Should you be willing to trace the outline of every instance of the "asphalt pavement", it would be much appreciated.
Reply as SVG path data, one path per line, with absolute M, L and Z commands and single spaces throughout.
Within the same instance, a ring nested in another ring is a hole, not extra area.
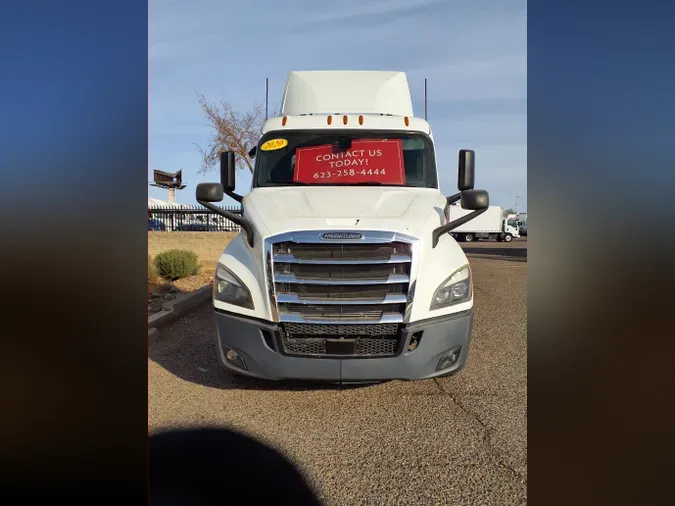
M 527 242 L 525 238 L 508 243 L 484 242 L 460 243 L 469 257 L 474 275 L 476 313 L 468 366 L 456 377 L 414 382 L 393 381 L 370 386 L 344 387 L 301 383 L 279 384 L 253 380 L 236 380 L 220 369 L 215 357 L 212 309 L 208 303 L 163 330 L 161 340 L 151 347 L 149 362 L 149 430 L 200 425 L 218 425 L 243 431 L 280 450 L 295 462 L 327 505 L 382 504 L 421 505 L 502 505 L 525 504 L 527 496 Z

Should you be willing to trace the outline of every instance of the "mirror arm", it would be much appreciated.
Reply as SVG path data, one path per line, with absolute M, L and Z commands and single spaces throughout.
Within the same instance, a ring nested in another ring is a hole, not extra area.
M 448 206 L 456 202 L 461 199 L 461 197 L 462 193 L 460 192 L 448 197 L 447 196 L 447 201 L 446 205 Z
M 450 210 L 449 209 L 451 205 L 461 199 L 461 197 L 462 193 L 460 192 L 451 196 L 447 197 L 446 202 L 446 206 L 444 207 L 444 211 L 445 217 L 449 219 L 449 214 Z
M 250 221 L 243 217 L 220 208 L 208 202 L 199 200 L 197 202 L 213 212 L 239 225 L 246 234 L 248 243 L 251 248 L 254 246 L 254 234 L 253 227 Z
M 224 193 L 234 200 L 238 202 L 239 203 L 241 203 L 243 199 L 243 196 L 242 196 L 230 191 L 224 191 Z
M 433 230 L 432 235 L 432 248 L 436 247 L 439 241 L 440 237 L 444 234 L 449 232 L 455 228 L 462 225 L 471 220 L 475 218 L 486 211 L 487 211 L 487 208 L 483 209 L 477 210 L 469 214 L 455 220 L 449 223 L 439 227 Z

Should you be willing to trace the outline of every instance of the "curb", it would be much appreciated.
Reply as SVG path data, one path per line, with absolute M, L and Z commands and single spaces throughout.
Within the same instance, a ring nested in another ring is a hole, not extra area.
M 523 263 L 527 263 L 527 256 L 510 256 L 498 255 L 480 254 L 466 253 L 466 256 L 469 260 L 473 258 L 478 259 L 485 259 L 503 261 L 511 261 Z
M 212 285 L 206 285 L 190 293 L 181 294 L 171 301 L 163 304 L 163 310 L 148 317 L 148 336 L 151 343 L 156 342 L 160 336 L 160 330 L 167 325 L 173 322 L 190 310 L 195 308 L 211 297 L 213 288 Z
M 161 336 L 160 331 L 156 328 L 153 327 L 148 329 L 148 336 L 149 344 L 151 345 L 157 342 Z

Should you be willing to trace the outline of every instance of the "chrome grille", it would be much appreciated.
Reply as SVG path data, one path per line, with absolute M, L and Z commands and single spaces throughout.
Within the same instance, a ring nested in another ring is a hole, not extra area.
M 404 242 L 344 243 L 299 242 L 286 241 L 273 244 L 271 250 L 271 259 L 273 264 L 274 294 L 280 322 L 311 322 L 339 320 L 348 320 L 352 322 L 402 322 L 409 293 L 412 257 L 412 245 Z
M 382 301 L 389 295 L 398 295 L 404 297 L 406 296 L 408 285 L 403 283 L 376 285 L 330 285 L 308 284 L 277 283 L 277 294 L 296 294 L 299 300 L 314 300 L 327 301 L 334 300 L 343 301 L 347 300 L 351 301 L 366 300 Z
M 331 305 L 297 304 L 279 304 L 279 308 L 280 314 L 294 314 L 299 316 L 306 321 L 317 320 L 338 320 L 342 319 L 351 320 L 374 320 L 378 321 L 385 315 L 397 316 L 403 314 L 405 310 L 405 304 L 388 304 L 368 305 L 358 304 L 351 305 L 341 304 Z
M 278 242 L 268 243 L 271 280 L 270 288 L 278 321 L 281 322 L 280 350 L 290 355 L 327 356 L 345 353 L 364 357 L 375 356 L 392 356 L 399 348 L 402 326 L 410 300 L 413 257 L 412 238 L 397 236 L 393 233 L 376 232 L 366 233 L 364 241 L 325 242 L 320 239 L 320 233 L 302 232 L 290 234 Z
M 291 277 L 300 282 L 310 282 L 315 280 L 323 282 L 330 281 L 359 281 L 364 282 L 369 281 L 384 282 L 390 279 L 399 279 L 403 282 L 409 282 L 410 264 L 406 263 L 353 265 L 329 264 L 322 265 L 293 263 L 275 263 L 275 276 Z
M 402 243 L 380 244 L 302 244 L 286 242 L 275 244 L 273 252 L 274 256 L 288 256 L 297 261 L 307 261 L 316 260 L 321 261 L 332 260 L 343 261 L 347 260 L 358 261 L 369 260 L 410 262 L 409 245 Z

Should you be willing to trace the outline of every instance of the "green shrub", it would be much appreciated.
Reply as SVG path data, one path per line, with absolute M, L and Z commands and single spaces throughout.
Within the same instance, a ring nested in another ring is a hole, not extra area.
M 174 249 L 157 254 L 154 261 L 156 267 L 160 276 L 168 281 L 172 281 L 189 276 L 193 275 L 198 273 L 199 267 L 198 258 L 197 254 L 191 251 Z
M 148 281 L 150 282 L 154 282 L 157 276 L 157 271 L 152 259 L 151 255 L 148 255 Z

